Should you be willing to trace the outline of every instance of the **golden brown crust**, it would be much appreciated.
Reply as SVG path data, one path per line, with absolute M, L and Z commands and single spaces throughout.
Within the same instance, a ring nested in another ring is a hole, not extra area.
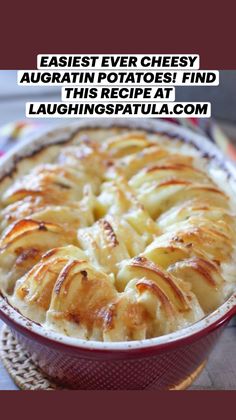
M 92 340 L 118 341 L 149 338 L 176 330 L 196 321 L 220 305 L 226 296 L 227 272 L 231 266 L 236 242 L 236 227 L 230 197 L 214 180 L 208 162 L 200 157 L 197 151 L 177 140 L 136 130 L 117 129 L 105 130 L 92 129 L 75 134 L 69 143 L 62 146 L 54 146 L 20 162 L 14 181 L 7 179 L 1 185 L 2 195 L 0 217 L 1 236 L 0 243 L 0 288 L 17 308 L 26 316 L 64 334 Z

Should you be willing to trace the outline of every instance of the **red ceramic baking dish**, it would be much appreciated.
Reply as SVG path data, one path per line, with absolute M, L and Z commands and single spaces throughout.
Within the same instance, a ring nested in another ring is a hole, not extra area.
M 164 336 L 138 341 L 112 343 L 89 341 L 63 336 L 45 329 L 22 316 L 18 311 L 11 307 L 4 297 L 0 296 L 0 316 L 9 326 L 20 343 L 29 353 L 35 362 L 51 379 L 65 387 L 74 389 L 141 390 L 161 390 L 186 388 L 201 370 L 223 329 L 236 313 L 236 292 L 226 302 L 215 311 L 203 319 L 186 328 Z M 209 140 L 188 130 L 169 123 L 150 120 L 139 120 L 103 119 L 101 120 L 82 120 L 68 127 L 57 129 L 36 139 L 31 140 L 17 148 L 1 160 L 0 177 L 11 171 L 16 161 L 48 144 L 64 142 L 69 139 L 72 133 L 80 128 L 120 126 L 145 129 L 149 131 L 165 133 L 174 138 L 180 138 L 194 145 L 205 155 L 217 160 L 230 177 L 236 180 L 236 169 Z

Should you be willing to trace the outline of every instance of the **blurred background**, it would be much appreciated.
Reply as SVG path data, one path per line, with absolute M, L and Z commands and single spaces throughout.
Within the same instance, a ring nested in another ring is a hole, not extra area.
M 67 119 L 25 119 L 25 102 L 30 101 L 61 101 L 61 91 L 60 87 L 38 86 L 17 86 L 17 72 L 13 70 L 6 71 L 0 70 L 0 150 L 5 148 L 1 147 L 8 137 L 16 138 L 33 130 L 54 125 L 58 125 L 72 121 Z M 223 141 L 222 149 L 227 148 L 224 142 L 230 141 L 236 144 L 236 70 L 231 71 L 220 71 L 220 86 L 210 86 L 176 87 L 176 101 L 210 101 L 212 104 L 212 120 L 207 120 L 203 119 L 196 121 L 177 120 L 179 124 L 190 125 L 197 131 L 204 131 L 211 138 L 218 143 Z

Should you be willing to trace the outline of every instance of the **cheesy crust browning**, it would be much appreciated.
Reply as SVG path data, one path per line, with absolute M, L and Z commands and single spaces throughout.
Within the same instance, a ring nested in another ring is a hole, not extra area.
M 14 173 L 1 188 L 2 192 L 0 215 L 0 290 L 23 315 L 47 328 L 66 335 L 88 340 L 107 341 L 141 340 L 167 334 L 187 326 L 199 320 L 222 304 L 235 286 L 235 277 L 232 272 L 234 266 L 236 237 L 233 193 L 229 192 L 214 174 L 222 171 L 192 146 L 178 139 L 171 139 L 164 135 L 124 129 L 89 129 L 78 132 L 66 144 L 48 147 L 48 151 L 31 158 L 23 159 Z

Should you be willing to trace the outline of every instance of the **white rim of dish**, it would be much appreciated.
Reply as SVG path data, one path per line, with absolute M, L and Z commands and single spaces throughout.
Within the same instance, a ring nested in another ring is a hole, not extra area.
M 236 181 L 236 167 L 222 153 L 214 144 L 204 136 L 194 133 L 188 129 L 168 122 L 150 119 L 128 119 L 113 118 L 109 119 L 83 119 L 67 126 L 60 126 L 45 132 L 38 137 L 33 136 L 15 147 L 1 159 L 0 168 L 0 178 L 11 172 L 15 165 L 16 159 L 23 158 L 35 151 L 39 150 L 43 147 L 54 143 L 64 142 L 70 138 L 73 133 L 80 129 L 87 128 L 107 128 L 117 126 L 163 133 L 183 140 L 194 145 L 200 150 L 208 154 L 209 158 L 215 158 L 233 177 Z M 72 347 L 90 350 L 131 350 L 149 348 L 160 346 L 169 343 L 178 341 L 199 333 L 214 324 L 221 319 L 223 322 L 225 316 L 236 307 L 236 292 L 229 299 L 212 313 L 195 323 L 187 327 L 166 335 L 143 340 L 119 342 L 102 342 L 85 340 L 77 338 L 68 337 L 56 332 L 46 329 L 42 326 L 35 323 L 22 315 L 6 301 L 6 299 L 0 295 L 0 310 L 15 323 L 40 336 Z

